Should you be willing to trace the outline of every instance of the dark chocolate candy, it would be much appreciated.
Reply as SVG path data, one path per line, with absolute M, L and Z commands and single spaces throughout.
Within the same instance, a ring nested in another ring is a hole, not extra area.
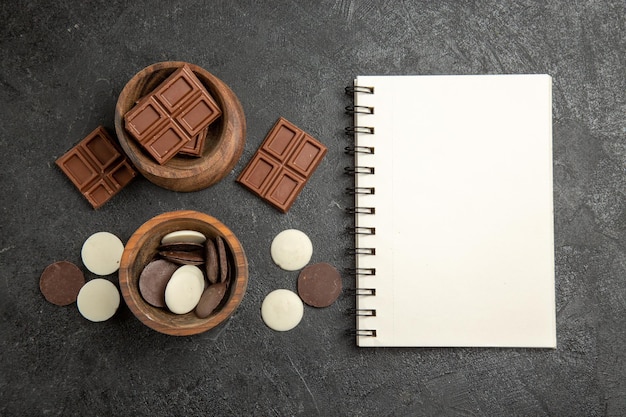
M 225 282 L 221 282 L 216 284 L 210 285 L 203 293 L 196 307 L 195 311 L 196 315 L 200 318 L 205 318 L 209 316 L 221 302 L 227 290 L 227 286 Z
M 206 133 L 202 137 L 202 132 L 215 120 L 222 114 L 220 108 L 195 75 L 188 65 L 184 65 L 171 75 L 153 91 L 142 99 L 130 110 L 124 116 L 126 129 L 159 164 L 164 164 L 180 151 L 197 156 L 201 154 Z
M 338 297 L 342 289 L 342 281 L 339 272 L 331 265 L 327 263 L 317 263 L 308 266 L 300 272 L 297 285 L 298 293 L 301 299 L 307 304 L 314 307 L 326 307 L 331 305 Z
M 99 208 L 116 194 L 136 176 L 136 172 L 127 158 L 113 139 L 101 125 L 61 157 L 56 160 L 56 164 L 73 183 L 95 209 Z
M 214 241 L 209 238 L 205 243 L 206 255 L 205 253 L 206 263 L 206 275 L 209 283 L 214 284 L 218 282 L 219 278 L 219 263 L 217 250 Z
M 174 242 L 170 243 L 159 245 L 159 251 L 201 251 L 204 246 L 203 244 L 192 242 Z
M 84 274 L 77 266 L 70 262 L 66 261 L 60 261 L 52 264 L 45 268 L 40 278 L 40 289 L 46 300 L 56 305 L 63 306 L 68 305 L 76 301 L 78 293 L 85 283 Z
M 218 235 L 215 240 L 216 244 L 217 252 L 219 260 L 219 278 L 220 282 L 227 282 L 228 278 L 228 270 L 229 272 L 228 259 L 225 244 L 223 238 Z
M 327 148 L 321 143 L 285 119 L 280 118 L 269 133 L 262 144 L 239 177 L 237 181 L 254 193 L 284 213 L 288 211 L 295 201 L 300 192 L 327 152 Z
M 141 296 L 150 304 L 155 307 L 165 307 L 165 290 L 170 278 L 179 266 L 164 259 L 159 259 L 151 262 L 145 266 L 140 275 L 138 284 Z
M 202 251 L 160 251 L 159 254 L 162 258 L 179 265 L 200 265 L 204 264 L 205 260 Z

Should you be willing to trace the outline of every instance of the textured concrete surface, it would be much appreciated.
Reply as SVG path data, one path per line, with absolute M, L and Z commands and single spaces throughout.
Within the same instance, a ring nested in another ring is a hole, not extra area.
M 626 416 L 626 78 L 626 7 L 623 1 L 325 1 L 17 1 L 0 4 L 0 189 L 2 193 L 0 232 L 0 415 L 59 415 L 455 416 Z M 342 91 L 356 74 L 453 74 L 544 72 L 554 76 L 554 177 L 558 348 L 554 350 L 504 349 L 359 349 L 344 333 L 354 322 L 345 312 L 355 301 L 346 296 L 327 309 L 306 308 L 303 323 L 288 333 L 274 333 L 262 324 L 259 310 L 263 297 L 275 288 L 295 289 L 296 274 L 277 269 L 269 255 L 270 239 L 286 228 L 305 230 L 314 243 L 313 261 L 327 261 L 342 269 L 353 265 L 345 251 L 352 239 L 343 230 L 353 222 L 342 210 L 351 203 L 343 191 L 352 182 L 342 171 L 351 159 L 342 152 L 348 141 L 342 130 L 350 121 L 342 109 L 351 101 Z M 127 240 L 136 228 L 156 214 L 177 209 L 197 209 L 219 218 L 237 234 L 248 254 L 251 281 L 241 307 L 226 325 L 214 332 L 183 338 L 164 336 L 143 326 L 124 305 L 111 321 L 94 325 L 80 317 L 75 306 L 57 307 L 46 302 L 38 290 L 38 277 L 47 264 L 64 259 L 80 264 L 81 243 L 93 232 L 107 230 Z M 230 175 L 211 189 L 188 194 L 165 191 L 140 178 L 100 210 L 94 212 L 55 166 L 53 161 L 100 123 L 112 130 L 115 101 L 126 82 L 144 66 L 163 60 L 184 60 L 202 66 L 226 82 L 242 100 L 249 132 L 243 157 Z M 290 212 L 284 216 L 234 182 L 276 119 L 282 115 L 326 143 L 330 151 Z

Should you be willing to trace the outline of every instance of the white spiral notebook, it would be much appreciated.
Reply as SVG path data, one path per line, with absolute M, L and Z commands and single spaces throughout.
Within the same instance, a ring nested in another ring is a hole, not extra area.
M 354 166 L 349 169 L 355 176 L 355 206 L 356 300 L 356 336 L 359 347 L 556 347 L 552 157 L 552 96 L 550 75 L 525 75 L 365 76 L 359 76 L 347 90 L 354 93 L 354 105 L 348 108 L 354 115 L 354 125 L 346 130 L 354 135 L 354 145 L 347 150 L 355 155 Z

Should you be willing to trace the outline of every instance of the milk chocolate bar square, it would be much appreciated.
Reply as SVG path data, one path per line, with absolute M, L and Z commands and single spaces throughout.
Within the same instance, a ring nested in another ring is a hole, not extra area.
M 328 149 L 321 143 L 284 118 L 280 118 L 269 133 L 249 163 L 236 180 L 261 198 L 285 214 L 291 208 L 304 186 L 322 160 Z
M 172 74 L 124 115 L 126 129 L 159 164 L 164 164 L 180 152 L 194 156 L 201 156 L 205 137 L 198 136 L 213 122 L 221 116 L 222 111 L 187 64 Z
M 99 126 L 81 141 L 66 153 L 55 161 L 56 165 L 60 168 L 92 206 L 95 209 L 99 208 L 116 194 L 136 176 L 136 172 L 127 158 L 113 139 L 103 127 Z

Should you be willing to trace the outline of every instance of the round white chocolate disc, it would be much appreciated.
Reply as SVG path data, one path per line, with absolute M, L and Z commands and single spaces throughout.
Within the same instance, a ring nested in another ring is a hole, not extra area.
M 271 247 L 271 255 L 274 262 L 282 269 L 290 271 L 298 270 L 307 265 L 311 258 L 313 250 L 311 241 L 307 235 L 299 230 L 293 229 L 289 229 L 283 231 L 276 236 L 272 242 Z
M 198 303 L 204 290 L 204 277 L 203 273 L 197 266 L 191 265 L 184 265 L 177 269 L 169 280 L 165 290 L 165 302 L 168 309 L 175 314 L 185 314 L 193 310 Z
M 81 289 L 77 297 L 77 306 L 81 315 L 92 322 L 101 322 L 109 319 L 114 315 L 118 308 L 120 303 L 120 297 L 118 289 L 112 282 L 102 278 L 96 278 L 86 283 Z
M 287 331 L 292 329 L 297 326 L 303 317 L 304 309 L 303 303 L 299 296 L 290 290 L 283 289 L 279 289 L 273 291 L 266 296 L 262 304 L 261 311 L 262 318 L 266 325 L 272 329 L 278 331 Z
M 192 230 L 180 230 L 169 233 L 162 238 L 161 244 L 178 243 L 183 242 L 198 243 L 200 244 L 206 242 L 206 236 L 199 232 Z
M 120 239 L 112 233 L 106 232 L 99 232 L 90 236 L 84 243 L 81 251 L 81 255 L 83 263 L 88 270 L 97 275 L 103 276 L 111 274 L 115 272 L 119 269 L 124 246 Z

